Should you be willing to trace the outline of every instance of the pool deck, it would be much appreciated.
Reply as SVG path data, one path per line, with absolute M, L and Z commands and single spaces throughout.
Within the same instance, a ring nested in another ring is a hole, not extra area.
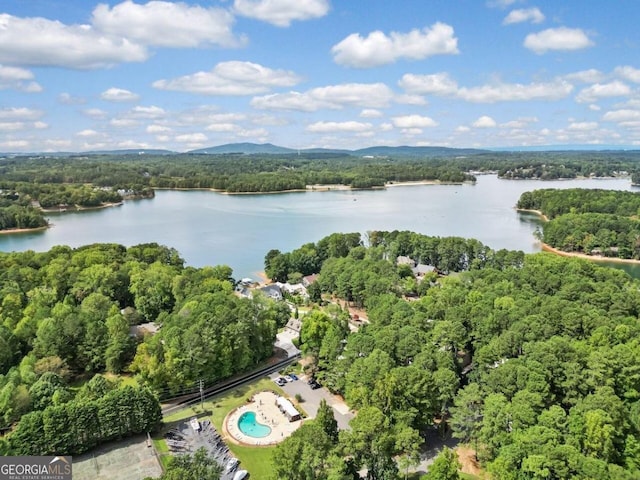
M 223 433 L 234 443 L 242 445 L 261 446 L 274 445 L 281 442 L 292 434 L 296 429 L 300 427 L 302 420 L 291 422 L 281 413 L 276 404 L 277 395 L 274 392 L 264 391 L 253 395 L 253 401 L 230 412 L 226 417 L 223 423 Z M 254 412 L 256 416 L 256 422 L 261 423 L 271 428 L 271 432 L 266 436 L 261 438 L 257 438 L 246 435 L 239 430 L 238 421 L 242 414 L 247 412 Z

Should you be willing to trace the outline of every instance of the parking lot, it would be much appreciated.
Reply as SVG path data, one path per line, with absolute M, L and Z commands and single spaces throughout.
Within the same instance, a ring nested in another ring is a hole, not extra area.
M 322 387 L 314 390 L 307 383 L 308 378 L 304 374 L 296 381 L 288 382 L 281 387 L 288 396 L 293 397 L 298 393 L 303 399 L 301 406 L 305 411 L 309 418 L 315 418 L 322 399 L 326 400 L 327 404 L 333 408 L 335 417 L 338 424 L 338 429 L 349 429 L 348 423 L 355 415 L 349 409 L 345 402 L 339 397 L 330 393 L 326 388 Z M 269 376 L 273 380 L 280 376 L 277 372 Z

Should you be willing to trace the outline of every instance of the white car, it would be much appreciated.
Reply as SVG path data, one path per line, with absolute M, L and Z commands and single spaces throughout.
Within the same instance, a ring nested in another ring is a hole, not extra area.
M 291 376 L 287 375 L 285 375 L 284 378 L 287 382 L 293 382 L 293 378 Z

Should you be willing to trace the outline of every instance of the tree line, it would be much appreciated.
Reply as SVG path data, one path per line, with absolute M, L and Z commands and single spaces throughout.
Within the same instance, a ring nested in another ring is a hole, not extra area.
M 640 195 L 634 192 L 622 191 L 579 189 L 543 189 L 523 193 L 517 204 L 517 208 L 538 210 L 550 219 L 542 225 L 541 239 L 545 243 L 563 251 L 589 254 L 628 259 L 640 259 L 640 223 L 637 219 L 640 209 Z

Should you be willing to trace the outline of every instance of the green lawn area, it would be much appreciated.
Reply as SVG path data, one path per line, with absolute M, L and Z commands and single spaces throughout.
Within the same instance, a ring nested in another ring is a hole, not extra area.
M 268 378 L 264 378 L 258 382 L 239 387 L 223 395 L 212 398 L 204 402 L 204 413 L 199 404 L 195 406 L 164 417 L 163 422 L 167 424 L 197 416 L 201 419 L 209 417 L 216 429 L 221 432 L 224 419 L 230 411 L 246 403 L 249 398 L 254 394 L 264 390 L 271 390 L 283 395 L 284 393 L 275 383 Z M 258 447 L 240 446 L 229 442 L 228 446 L 233 453 L 241 462 L 241 467 L 249 472 L 252 478 L 268 480 L 271 474 L 272 468 L 271 458 L 275 447 Z
M 461 479 L 464 480 L 479 480 L 482 478 L 480 477 L 472 474 L 464 473 L 460 472 L 459 474 Z

